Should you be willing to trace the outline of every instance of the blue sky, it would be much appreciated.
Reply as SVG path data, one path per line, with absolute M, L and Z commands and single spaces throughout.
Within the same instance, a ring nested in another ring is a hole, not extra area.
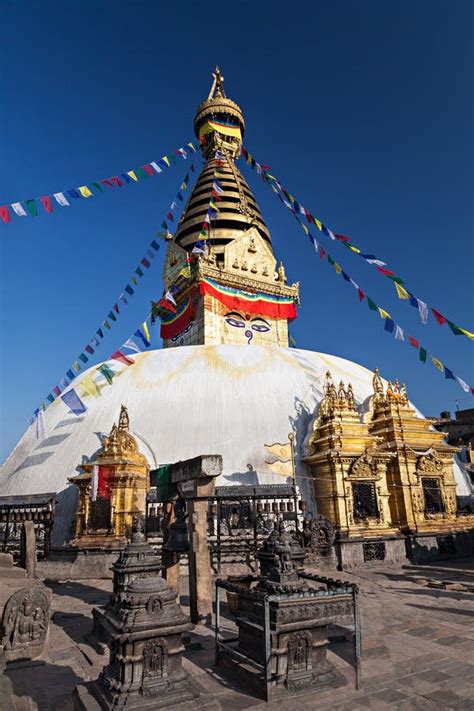
M 246 145 L 258 160 L 269 165 L 288 190 L 336 232 L 351 236 L 355 243 L 386 261 L 414 293 L 462 326 L 474 331 L 472 278 L 473 246 L 473 70 L 472 3 L 468 0 L 431 0 L 296 2 L 173 3 L 151 2 L 6 2 L 1 6 L 0 51 L 2 111 L 0 117 L 0 205 L 93 182 L 155 159 L 192 139 L 192 121 L 196 105 L 207 96 L 212 68 L 219 63 L 224 73 L 228 95 L 242 105 L 247 121 Z M 28 416 L 61 378 L 108 313 L 157 230 L 186 170 L 184 162 L 161 176 L 34 218 L 13 218 L 9 225 L 0 224 L 1 286 L 1 459 L 6 456 L 25 428 Z M 319 262 L 291 216 L 243 163 L 240 168 L 252 186 L 272 234 L 275 251 L 284 262 L 290 279 L 301 281 L 302 307 L 291 331 L 299 347 L 343 356 L 371 368 L 379 366 L 384 377 L 406 381 L 410 397 L 428 414 L 472 406 L 472 399 L 429 364 L 419 365 L 416 352 L 384 332 L 383 323 L 327 265 Z M 414 309 L 397 299 L 391 282 L 339 245 L 329 244 L 334 258 L 403 327 L 463 379 L 474 382 L 473 343 L 435 324 L 421 325 Z M 99 361 L 116 349 L 147 315 L 150 300 L 160 296 L 163 249 L 97 353 Z

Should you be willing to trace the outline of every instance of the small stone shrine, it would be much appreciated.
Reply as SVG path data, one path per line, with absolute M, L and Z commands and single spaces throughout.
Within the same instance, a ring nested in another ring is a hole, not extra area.
M 360 650 L 357 593 L 357 586 L 306 573 L 301 568 L 305 553 L 281 521 L 264 543 L 258 555 L 262 575 L 245 583 L 232 583 L 221 580 L 217 581 L 217 662 L 241 676 L 245 675 L 250 686 L 269 702 L 290 695 L 317 691 L 344 685 L 345 679 L 327 659 L 328 629 L 329 624 L 342 624 L 355 621 L 357 650 Z M 238 629 L 238 640 L 221 640 L 219 635 L 220 587 L 239 595 L 239 611 L 236 621 Z
M 159 574 L 158 560 L 146 541 L 140 521 L 136 519 L 133 526 L 132 539 L 114 567 L 114 591 L 109 602 L 101 616 L 100 624 L 98 611 L 94 610 L 95 624 L 100 627 L 107 638 L 110 649 L 110 661 L 100 674 L 96 682 L 76 687 L 75 696 L 76 708 L 89 710 L 99 708 L 106 709 L 119 708 L 136 709 L 173 707 L 183 709 L 192 706 L 199 708 L 214 708 L 205 701 L 201 687 L 182 668 L 182 633 L 190 630 L 192 626 L 176 601 L 176 594 Z

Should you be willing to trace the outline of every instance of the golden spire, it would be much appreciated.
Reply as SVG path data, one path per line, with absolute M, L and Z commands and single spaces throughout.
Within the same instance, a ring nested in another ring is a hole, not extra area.
M 224 77 L 221 73 L 219 66 L 216 65 L 215 71 L 212 74 L 213 79 L 213 83 L 210 91 L 208 97 L 208 101 L 213 98 L 226 98 L 225 91 L 223 85 L 224 81 Z

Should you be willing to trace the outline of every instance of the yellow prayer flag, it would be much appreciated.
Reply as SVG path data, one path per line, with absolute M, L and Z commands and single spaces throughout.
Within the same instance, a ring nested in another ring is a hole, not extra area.
M 317 218 L 313 217 L 313 219 L 315 223 L 319 230 L 320 232 L 322 229 L 322 223 Z
M 469 339 L 474 340 L 474 333 L 472 333 L 462 328 L 459 328 L 459 329 L 463 334 L 469 338 Z
M 132 170 L 131 170 L 127 172 L 127 176 L 128 174 L 133 180 L 138 181 L 138 179 L 134 171 Z
M 432 361 L 435 366 L 442 372 L 444 372 L 444 367 L 442 363 L 436 358 L 433 355 L 432 357 Z
M 359 254 L 361 250 L 358 248 L 352 245 L 348 245 L 350 244 L 347 245 L 350 250 L 358 254 Z
M 215 131 L 223 135 L 234 137 L 240 141 L 242 140 L 241 131 L 239 126 L 233 126 L 217 121 L 213 121 L 211 120 L 202 125 L 199 131 L 199 137 L 201 137 Z
M 167 156 L 163 156 L 162 160 L 165 162 L 168 167 L 170 167 L 170 162 Z
M 100 389 L 93 379 L 91 374 L 89 374 L 82 379 L 79 384 L 84 389 L 86 393 L 94 397 L 100 397 L 101 393 L 100 394 Z
M 391 318 L 390 314 L 382 308 L 380 307 L 379 306 L 378 310 L 381 317 L 382 318 L 384 319 Z
M 409 295 L 405 288 L 398 283 L 394 282 L 398 297 L 401 299 L 408 299 Z
M 93 194 L 87 186 L 83 186 L 78 188 L 79 191 L 84 198 L 87 198 L 93 195 Z
M 335 263 L 333 264 L 334 268 L 337 274 L 340 274 L 342 270 L 341 266 L 339 264 Z
M 182 276 L 185 278 L 190 279 L 191 277 L 191 270 L 189 266 L 186 266 L 182 268 L 179 273 L 178 276 Z
M 146 337 L 148 341 L 151 341 L 150 335 L 148 327 L 146 320 L 142 325 L 142 330 Z
M 306 235 L 309 235 L 309 231 L 305 224 L 303 223 L 301 223 L 301 226 L 304 231 Z

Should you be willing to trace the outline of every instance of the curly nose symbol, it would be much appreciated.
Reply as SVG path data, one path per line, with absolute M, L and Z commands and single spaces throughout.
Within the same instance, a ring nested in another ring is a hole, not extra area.
M 244 334 L 246 336 L 248 340 L 248 344 L 249 344 L 253 337 L 253 335 L 252 331 L 248 330 L 246 330 Z

